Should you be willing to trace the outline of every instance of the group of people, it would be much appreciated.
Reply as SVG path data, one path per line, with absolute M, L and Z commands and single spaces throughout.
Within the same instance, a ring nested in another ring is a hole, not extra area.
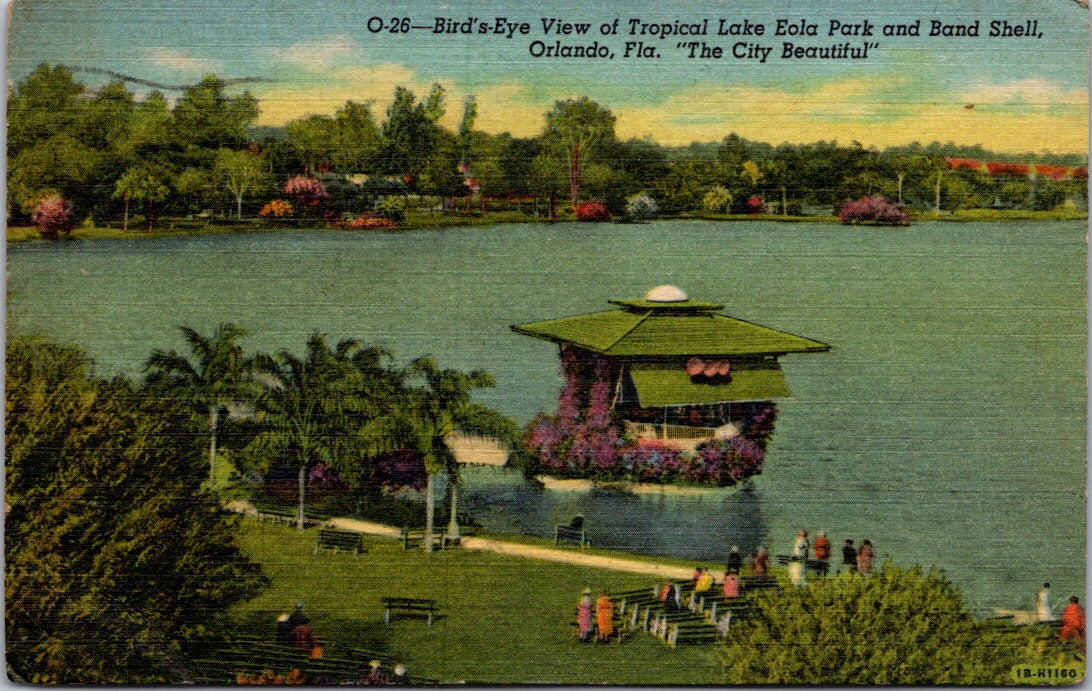
M 297 601 L 292 614 L 282 613 L 276 619 L 276 641 L 282 645 L 308 651 L 308 658 L 314 660 L 323 658 L 322 640 L 315 636 L 308 617 L 304 612 L 304 602 Z M 361 669 L 357 683 L 361 685 L 376 685 L 409 684 L 409 679 L 406 668 L 403 664 L 396 665 L 391 673 L 384 669 L 379 660 L 371 660 L 368 669 Z M 237 684 L 297 684 L 314 683 L 314 680 L 308 680 L 300 670 L 294 669 L 283 676 L 268 670 L 252 676 L 238 675 Z
M 379 660 L 371 660 L 367 670 L 362 670 L 357 681 L 358 685 L 395 685 L 408 684 L 410 680 L 405 665 L 399 664 L 394 667 L 393 672 L 389 672 L 383 668 Z
M 303 611 L 304 603 L 298 600 L 292 614 L 282 613 L 278 616 L 276 623 L 276 639 L 278 643 L 309 651 L 309 659 L 321 659 L 323 652 L 322 641 L 314 635 L 309 619 Z
M 797 534 L 788 568 L 790 580 L 797 587 L 806 585 L 805 570 L 809 560 L 819 563 L 818 572 L 824 575 L 829 572 L 829 564 L 831 559 L 832 547 L 824 531 L 820 530 L 813 542 L 809 542 L 807 530 L 802 530 Z M 858 549 L 852 539 L 846 539 L 842 546 L 842 563 L 849 567 L 850 571 L 865 574 L 871 573 L 875 556 L 874 548 L 870 540 L 864 540 Z
M 577 636 L 582 643 L 592 640 L 593 625 L 595 633 L 594 640 L 598 642 L 608 642 L 614 631 L 614 604 L 607 590 L 603 590 L 593 606 L 591 588 L 585 588 L 577 607 Z
M 1059 632 L 1059 638 L 1061 642 L 1075 641 L 1084 649 L 1086 636 L 1085 619 L 1085 611 L 1079 604 L 1079 600 L 1076 596 L 1072 596 L 1063 611 L 1061 617 L 1061 626 Z M 1050 604 L 1050 583 L 1046 582 L 1036 597 L 1036 613 L 1038 621 L 1042 623 L 1047 623 L 1055 621 L 1053 609 Z

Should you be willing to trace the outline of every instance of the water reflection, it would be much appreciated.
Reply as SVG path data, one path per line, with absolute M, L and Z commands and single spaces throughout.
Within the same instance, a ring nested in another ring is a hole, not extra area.
M 669 489 L 660 493 L 640 494 L 614 489 L 597 488 L 584 492 L 540 489 L 526 480 L 518 472 L 496 468 L 469 468 L 464 470 L 462 494 L 464 505 L 486 529 L 522 533 L 548 538 L 553 537 L 554 526 L 569 523 L 574 516 L 583 514 L 589 538 L 594 546 L 641 553 L 666 555 L 679 558 L 721 560 L 734 544 L 745 554 L 749 554 L 768 538 L 768 529 L 763 516 L 761 490 L 710 489 L 698 492 L 674 493 Z

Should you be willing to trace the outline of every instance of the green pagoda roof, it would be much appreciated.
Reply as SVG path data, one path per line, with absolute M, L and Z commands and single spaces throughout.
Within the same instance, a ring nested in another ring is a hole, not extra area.
M 716 313 L 723 306 L 690 300 L 675 288 L 682 299 L 663 300 L 649 299 L 661 287 L 653 290 L 642 300 L 612 300 L 620 309 L 511 326 L 515 332 L 562 344 L 569 344 L 606 355 L 631 358 L 654 357 L 775 355 L 798 352 L 826 352 L 831 347 L 823 343 Z

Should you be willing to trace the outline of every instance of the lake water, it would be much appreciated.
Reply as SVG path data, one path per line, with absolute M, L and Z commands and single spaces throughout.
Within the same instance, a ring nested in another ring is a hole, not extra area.
M 919 223 L 906 230 L 797 224 L 664 221 L 646 225 L 523 225 L 400 234 L 302 233 L 8 245 L 8 319 L 16 330 L 40 330 L 85 346 L 103 373 L 137 374 L 153 348 L 184 348 L 176 327 L 183 323 L 208 334 L 219 322 L 235 321 L 249 330 L 248 349 L 300 349 L 313 330 L 383 343 L 402 361 L 432 353 L 443 366 L 491 371 L 498 385 L 479 399 L 525 422 L 539 409 L 552 409 L 560 382 L 555 346 L 511 333 L 510 324 L 608 309 L 607 299 L 638 297 L 655 284 L 675 283 L 696 299 L 723 303 L 729 315 L 830 343 L 832 352 L 781 358 L 792 398 L 783 402 L 764 472 L 752 493 L 724 490 L 684 496 L 554 492 L 534 489 L 513 472 L 485 468 L 469 472 L 466 504 L 489 527 L 552 536 L 552 526 L 582 512 L 596 545 L 686 557 L 720 559 L 734 543 L 747 550 L 766 540 L 776 554 L 788 552 L 797 529 L 825 529 L 837 547 L 845 537 L 872 539 L 881 557 L 944 568 L 976 608 L 1029 606 L 1039 584 L 1049 579 L 1059 601 L 1085 590 L 1086 245 L 1085 223 Z

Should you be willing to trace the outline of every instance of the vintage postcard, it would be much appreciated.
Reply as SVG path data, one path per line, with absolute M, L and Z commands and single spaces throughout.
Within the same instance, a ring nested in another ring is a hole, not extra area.
M 1085 0 L 699 2 L 452 0 L 17 0 L 8 6 L 6 115 L 5 646 L 8 679 L 20 684 L 583 685 L 1069 685 L 1085 679 L 1089 8 Z

